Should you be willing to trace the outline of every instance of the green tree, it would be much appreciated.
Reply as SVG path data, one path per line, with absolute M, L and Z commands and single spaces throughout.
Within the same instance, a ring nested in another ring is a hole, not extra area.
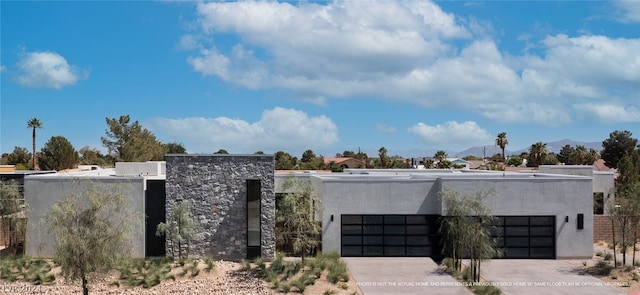
M 45 169 L 50 170 L 61 170 L 75 168 L 79 161 L 79 157 L 78 153 L 70 142 L 64 136 L 52 136 L 41 150 L 40 162 Z
M 278 170 L 291 170 L 295 168 L 297 160 L 296 158 L 291 156 L 290 154 L 283 151 L 279 151 L 275 153 L 275 169 Z
M 391 159 L 388 157 L 387 152 L 388 152 L 386 148 L 385 147 L 381 147 L 378 151 L 379 161 L 377 166 L 379 167 L 377 168 L 390 168 L 391 166 Z
M 586 158 L 586 164 L 589 165 L 593 165 L 596 161 L 600 159 L 600 153 L 596 150 L 592 148 L 590 148 L 588 154 Z
M 187 154 L 186 149 L 182 143 L 174 142 L 170 142 L 168 143 L 164 143 L 163 145 L 166 154 Z
M 320 242 L 319 238 L 322 231 L 321 224 L 318 217 L 321 212 L 321 204 L 309 180 L 299 180 L 295 176 L 291 176 L 283 182 L 281 190 L 285 192 L 279 207 L 276 211 L 276 222 L 283 224 L 282 233 L 285 240 L 293 244 L 293 254 L 300 255 L 303 259 L 315 251 Z
M 42 127 L 42 122 L 37 118 L 33 118 L 27 121 L 27 127 L 32 129 L 32 152 L 33 150 L 32 159 L 32 164 L 31 166 L 33 170 L 40 170 L 38 164 L 37 160 L 38 156 L 36 150 L 36 129 L 41 129 Z
M 337 157 L 341 157 L 356 158 L 356 153 L 352 151 L 345 150 L 341 155 L 336 155 Z
M 558 165 L 560 162 L 557 158 L 556 154 L 552 152 L 546 155 L 546 157 L 544 157 L 543 164 L 546 165 Z
M 137 120 L 132 123 L 129 115 L 124 115 L 117 118 L 106 118 L 106 122 L 109 129 L 106 132 L 106 136 L 101 138 L 102 143 L 114 157 L 116 161 L 137 162 L 141 162 L 153 160 L 163 160 L 165 150 L 163 146 L 149 130 L 141 126 Z
M 585 164 L 588 156 L 588 152 L 587 148 L 583 145 L 576 145 L 575 152 L 573 156 L 574 158 L 574 164 L 578 165 L 582 165 Z
M 17 165 L 15 166 L 22 165 L 23 167 L 27 167 L 31 165 L 29 163 L 32 159 L 32 155 L 27 149 L 27 148 L 15 146 L 13 152 L 6 155 L 7 163 L 7 164 L 12 165 Z
M 498 134 L 496 140 L 495 138 L 495 142 L 496 146 L 499 146 L 502 152 L 502 159 L 503 163 L 505 159 L 505 149 L 509 142 L 506 136 L 506 132 L 502 132 Z
M 481 190 L 472 194 L 466 194 L 446 189 L 441 197 L 446 207 L 446 214 L 443 219 L 439 230 L 446 238 L 444 241 L 443 253 L 453 259 L 456 270 L 461 271 L 462 267 L 461 259 L 465 258 L 469 258 L 472 271 L 472 279 L 478 283 L 480 279 L 481 261 L 502 255 L 497 246 L 497 241 L 491 237 L 491 229 L 496 220 L 488 207 L 484 205 L 483 200 L 494 194 L 494 190 Z
M 24 199 L 19 192 L 18 185 L 13 181 L 4 182 L 0 180 L 0 225 L 4 226 L 8 225 L 5 230 L 0 231 L 4 235 L 3 239 L 8 246 L 13 249 L 13 254 L 16 256 L 18 248 L 18 243 L 24 240 L 19 236 L 23 236 L 26 229 L 26 225 L 23 218 L 19 218 L 18 213 L 24 210 L 25 206 Z
M 254 154 L 258 155 L 262 155 L 266 154 L 262 151 L 257 151 L 255 152 L 254 153 Z
M 531 160 L 533 166 L 536 167 L 543 164 L 548 154 L 547 147 L 547 143 L 538 142 L 536 143 L 531 145 L 530 149 L 529 150 L 529 154 L 532 161 Z
M 88 285 L 90 279 L 104 274 L 112 268 L 117 259 L 129 257 L 133 248 L 131 237 L 132 231 L 131 224 L 138 214 L 129 210 L 131 207 L 124 194 L 120 189 L 105 185 L 89 184 L 89 188 L 77 194 L 70 194 L 53 205 L 46 217 L 46 221 L 52 231 L 56 244 L 55 260 L 60 264 L 63 276 L 70 279 L 81 280 L 83 294 L 88 294 Z
M 223 149 L 219 149 L 218 151 L 213 154 L 229 154 L 229 152 L 227 150 Z
M 79 150 L 80 160 L 79 164 L 92 165 L 97 165 L 102 167 L 109 166 L 113 166 L 114 162 L 105 155 L 102 154 L 99 150 L 95 148 L 91 148 L 88 146 L 84 146 Z
M 323 169 L 324 164 L 322 159 L 319 159 L 312 150 L 306 150 L 302 155 L 301 160 L 300 158 L 301 165 L 300 163 L 300 168 L 304 170 L 314 170 Z
M 195 222 L 191 215 L 191 210 L 193 206 L 193 202 L 190 200 L 186 200 L 172 206 L 172 208 L 167 211 L 168 222 L 158 224 L 156 234 L 157 236 L 165 235 L 170 246 L 173 257 L 186 258 L 189 256 L 190 248 L 190 243 L 193 237 L 195 226 Z
M 568 144 L 566 144 L 566 145 L 562 147 L 557 157 L 560 162 L 569 165 L 575 164 L 575 155 L 574 157 L 575 152 L 575 148 Z
M 302 163 L 310 163 L 316 160 L 318 158 L 312 150 L 306 150 L 302 155 L 301 159 L 300 159 Z
M 506 164 L 510 166 L 520 167 L 523 163 L 523 159 L 518 156 L 513 156 L 508 159 Z
M 434 155 L 435 163 L 436 168 L 443 169 L 447 169 L 452 167 L 452 163 L 451 162 L 447 160 L 448 156 L 446 152 L 442 150 L 438 150 Z
M 630 247 L 634 248 L 632 265 L 635 265 L 635 257 L 636 251 L 634 246 L 637 239 L 636 233 L 639 225 L 637 216 L 640 214 L 640 149 L 636 149 L 629 154 L 625 154 L 618 163 L 618 169 L 619 175 L 615 182 L 616 198 L 616 203 L 614 207 L 610 209 L 613 225 L 618 227 L 618 231 L 621 235 L 620 245 L 621 251 L 625 251 Z M 626 261 L 626 257 L 623 252 L 623 266 Z
M 330 161 L 327 167 L 325 168 L 327 168 L 333 172 L 343 172 L 344 170 L 344 166 L 343 168 L 340 164 L 339 166 L 335 161 Z
M 638 146 L 638 140 L 632 137 L 632 133 L 629 131 L 619 131 L 617 130 L 610 133 L 609 138 L 605 139 L 602 143 L 603 148 L 600 153 L 600 157 L 604 160 L 607 166 L 613 168 L 618 168 L 618 163 L 624 155 L 629 154 Z

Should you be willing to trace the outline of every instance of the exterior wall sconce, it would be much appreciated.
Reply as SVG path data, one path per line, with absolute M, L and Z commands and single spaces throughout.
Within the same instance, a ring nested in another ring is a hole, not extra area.
M 584 229 L 584 214 L 582 213 L 578 213 L 577 216 L 577 229 L 581 230 Z
M 333 213 L 330 217 L 330 221 L 333 222 L 334 221 L 334 217 Z
M 569 222 L 569 216 L 565 216 L 565 222 Z

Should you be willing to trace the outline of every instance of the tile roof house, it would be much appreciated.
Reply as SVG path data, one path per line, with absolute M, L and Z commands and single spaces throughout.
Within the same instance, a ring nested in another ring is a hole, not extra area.
M 366 163 L 364 161 L 357 159 L 346 157 L 337 157 L 335 158 L 324 158 L 324 164 L 327 165 L 333 162 L 337 164 L 343 168 L 364 168 L 366 167 Z

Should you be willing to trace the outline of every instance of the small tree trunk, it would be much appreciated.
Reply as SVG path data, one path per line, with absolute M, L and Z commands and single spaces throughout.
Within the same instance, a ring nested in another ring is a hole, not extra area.
M 622 266 L 626 266 L 626 252 L 628 245 L 628 237 L 626 232 L 627 230 L 627 222 L 628 224 L 626 217 L 623 217 L 623 220 L 621 224 L 621 233 L 622 237 L 621 238 L 622 246 L 621 248 L 623 261 L 622 259 Z M 614 260 L 615 258 L 615 251 L 614 253 Z
M 83 271 L 81 274 L 82 285 L 83 295 L 87 295 L 89 294 L 88 287 L 88 283 L 85 275 Z
M 633 224 L 633 251 L 632 262 L 632 266 L 635 266 L 636 248 L 637 238 L 637 225 L 638 227 L 637 221 L 638 223 L 637 218 L 634 217 Z
M 612 223 L 612 237 L 613 251 L 613 255 L 614 267 L 617 267 L 617 260 L 615 259 L 616 255 L 616 248 L 615 231 L 615 223 L 613 218 L 611 219 Z

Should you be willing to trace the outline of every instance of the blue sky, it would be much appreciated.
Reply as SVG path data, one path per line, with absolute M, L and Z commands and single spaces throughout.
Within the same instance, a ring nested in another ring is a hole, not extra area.
M 178 141 L 193 153 L 211 153 L 223 148 L 232 153 L 275 152 L 282 149 L 298 157 L 307 148 L 327 157 L 346 150 L 362 150 L 374 156 L 382 145 L 392 154 L 414 156 L 440 149 L 453 153 L 472 146 L 492 145 L 498 132 L 507 132 L 510 150 L 519 150 L 539 141 L 549 142 L 567 138 L 583 142 L 603 141 L 613 130 L 629 130 L 640 137 L 640 1 L 486 1 L 362 1 L 324 2 L 160 2 L 0 1 L 1 17 L 0 153 L 11 152 L 15 146 L 31 148 L 31 134 L 25 123 L 34 116 L 42 120 L 44 128 L 38 131 L 38 150 L 51 136 L 64 135 L 77 148 L 88 146 L 103 149 L 99 138 L 105 134 L 105 119 L 127 114 L 157 135 L 162 142 Z

